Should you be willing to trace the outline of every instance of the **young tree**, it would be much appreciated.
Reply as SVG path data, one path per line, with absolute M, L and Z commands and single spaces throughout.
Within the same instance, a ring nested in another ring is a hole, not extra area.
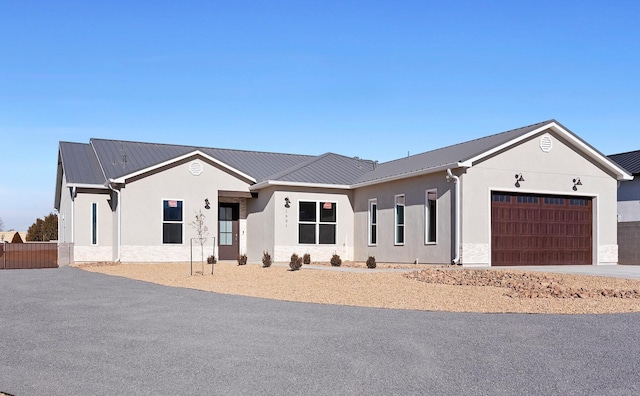
M 0 218 L 0 232 L 4 231 L 2 218 Z
M 27 232 L 26 241 L 48 241 L 57 239 L 58 231 L 58 217 L 55 213 L 51 213 L 43 218 L 45 219 L 38 218 L 35 223 L 30 226 Z
M 208 228 L 205 223 L 205 216 L 200 209 L 197 213 L 196 211 L 195 219 L 192 221 L 191 226 L 196 232 L 197 236 L 197 240 L 201 247 L 201 261 L 202 273 L 204 276 L 204 244 L 206 243 L 208 234 Z

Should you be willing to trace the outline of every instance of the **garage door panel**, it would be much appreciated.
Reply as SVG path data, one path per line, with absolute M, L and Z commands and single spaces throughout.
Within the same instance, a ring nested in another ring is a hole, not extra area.
M 553 196 L 530 194 L 502 193 L 492 193 L 492 218 L 492 265 L 592 264 L 592 203 L 590 198 Z

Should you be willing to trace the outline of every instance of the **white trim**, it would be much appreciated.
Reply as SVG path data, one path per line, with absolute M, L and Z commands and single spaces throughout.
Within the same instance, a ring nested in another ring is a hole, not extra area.
M 545 130 L 550 129 L 559 134 L 581 149 L 585 154 L 610 171 L 617 175 L 617 180 L 632 180 L 633 176 L 599 153 L 579 139 L 574 134 L 567 131 L 555 122 L 550 122 L 530 132 L 513 139 L 499 146 L 482 153 L 464 162 L 464 165 L 472 166 L 475 162 L 507 148 L 517 143 L 525 140 Z
M 126 179 L 134 177 L 183 160 L 192 157 L 199 155 L 212 162 L 242 177 L 255 183 L 256 181 L 254 178 L 206 154 L 199 150 L 196 150 L 178 157 L 175 157 L 169 160 L 163 162 L 120 177 L 115 179 L 114 182 L 119 183 L 125 183 Z
M 168 198 L 161 198 L 160 213 L 161 224 L 160 235 L 160 242 L 162 246 L 181 245 L 185 245 L 185 203 L 184 199 Z M 173 201 L 182 202 L 182 221 L 164 221 L 164 201 Z M 164 243 L 164 231 L 163 227 L 165 223 L 172 224 L 176 224 L 180 223 L 182 226 L 182 239 L 181 243 Z
M 394 246 L 405 246 L 406 230 L 406 197 L 404 193 L 394 195 L 394 208 L 393 206 L 394 212 Z M 398 242 L 398 228 L 399 226 L 397 212 L 398 214 L 398 198 L 402 197 L 404 202 L 402 203 L 403 211 L 402 236 L 402 242 Z
M 472 166 L 464 162 L 456 162 L 454 163 L 448 164 L 422 170 L 395 175 L 373 180 L 354 184 L 349 187 L 353 188 L 353 189 L 397 180 L 425 175 L 445 171 L 448 169 L 459 168 L 468 168 Z
M 368 218 L 367 223 L 368 227 L 367 238 L 367 245 L 372 247 L 377 246 L 378 236 L 378 217 L 377 202 L 377 198 L 373 198 L 368 200 Z M 374 204 L 376 207 L 375 212 L 376 218 L 376 222 L 375 224 L 376 228 L 375 237 L 376 241 L 374 244 L 372 241 L 372 236 L 371 229 L 373 225 L 372 218 L 371 216 L 373 212 L 372 207 Z
M 424 218 L 424 241 L 425 245 L 436 245 L 438 242 L 438 233 L 437 231 L 439 222 L 438 207 L 438 192 L 437 188 L 425 189 Z M 430 222 L 429 193 L 435 193 L 436 197 L 435 201 L 435 223 L 434 227 L 435 231 L 435 241 L 429 241 L 428 238 Z
M 103 184 L 96 184 L 76 183 L 67 183 L 67 187 L 85 188 L 96 189 L 103 189 L 108 190 L 108 188 Z
M 318 188 L 341 189 L 351 189 L 354 187 L 350 185 L 327 184 L 300 182 L 281 181 L 273 180 L 267 180 L 248 187 L 250 191 L 257 190 L 271 186 L 284 186 L 305 187 Z

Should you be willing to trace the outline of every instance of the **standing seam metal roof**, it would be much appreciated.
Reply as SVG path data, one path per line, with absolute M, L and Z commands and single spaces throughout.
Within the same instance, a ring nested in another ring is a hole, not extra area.
M 60 142 L 60 153 L 67 183 L 94 185 L 103 185 L 105 181 L 104 175 L 92 147 L 88 144 L 68 142 Z

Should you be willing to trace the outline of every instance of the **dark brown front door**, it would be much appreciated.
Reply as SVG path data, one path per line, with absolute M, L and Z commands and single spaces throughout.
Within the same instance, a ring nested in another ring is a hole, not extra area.
M 555 196 L 493 192 L 492 197 L 491 213 L 492 265 L 497 266 L 520 265 L 592 265 L 592 199 L 587 197 Z
M 218 228 L 219 252 L 220 260 L 234 260 L 237 258 L 239 251 L 239 204 L 235 203 L 219 203 L 219 223 Z

